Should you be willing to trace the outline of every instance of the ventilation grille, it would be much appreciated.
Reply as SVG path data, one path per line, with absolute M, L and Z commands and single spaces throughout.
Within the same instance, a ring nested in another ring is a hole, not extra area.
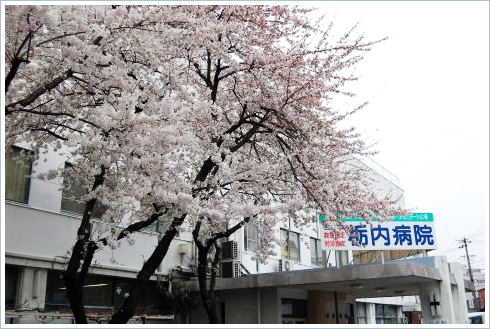
M 224 278 L 230 278 L 239 277 L 241 276 L 240 269 L 240 262 L 236 261 L 225 261 L 227 262 L 222 262 L 221 271 L 221 276 Z
M 234 260 L 238 259 L 238 249 L 237 242 L 235 241 L 225 241 L 227 242 L 223 242 L 221 251 L 221 257 L 223 261 L 230 260 Z

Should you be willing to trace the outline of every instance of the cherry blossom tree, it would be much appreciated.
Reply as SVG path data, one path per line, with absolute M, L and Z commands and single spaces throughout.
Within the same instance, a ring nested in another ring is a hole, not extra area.
M 87 323 L 81 289 L 96 250 L 118 246 L 118 241 L 164 217 L 168 219 L 168 229 L 152 254 L 143 266 L 122 306 L 111 319 L 111 323 L 125 323 L 131 318 L 146 283 L 164 258 L 178 227 L 185 221 L 189 222 L 198 251 L 198 272 L 202 303 L 212 324 L 217 322 L 214 288 L 217 271 L 213 265 L 211 280 L 207 280 L 209 255 L 218 261 L 220 241 L 237 231 L 247 222 L 259 223 L 266 237 L 256 254 L 263 261 L 271 252 L 275 224 L 286 218 L 292 218 L 297 226 L 308 225 L 319 212 L 326 215 L 328 225 L 343 230 L 337 214 L 350 212 L 367 219 L 375 215 L 386 219 L 398 211 L 389 197 L 382 199 L 372 193 L 362 171 L 352 160 L 371 153 L 353 129 L 341 130 L 337 124 L 366 104 L 345 113 L 336 112 L 330 106 L 330 99 L 342 94 L 352 96 L 344 86 L 354 79 L 352 69 L 376 42 L 367 41 L 353 29 L 337 40 L 331 34 L 332 27 L 310 22 L 305 15 L 311 10 L 282 6 L 7 6 L 5 107 L 7 146 L 19 142 L 29 142 L 34 150 L 68 150 L 74 166 L 63 173 L 84 186 L 92 185 L 64 279 L 76 323 Z M 91 214 L 97 201 L 108 208 L 95 230 L 90 230 Z
M 319 213 L 323 213 L 337 229 L 343 229 L 338 219 L 339 213 L 353 213 L 368 219 L 375 215 L 387 218 L 394 213 L 394 200 L 382 199 L 372 193 L 360 167 L 354 165 L 353 157 L 366 155 L 370 152 L 353 130 L 339 130 L 336 124 L 347 116 L 329 109 L 329 100 L 332 94 L 344 92 L 343 85 L 354 78 L 348 70 L 358 62 L 374 43 L 364 41 L 362 35 L 355 38 L 353 29 L 333 44 L 328 30 L 317 28 L 302 17 L 303 11 L 289 11 L 282 7 L 275 7 L 265 14 L 262 7 L 258 13 L 249 7 L 213 7 L 211 11 L 203 8 L 208 26 L 214 21 L 221 25 L 219 29 L 196 28 L 193 40 L 203 40 L 209 44 L 200 46 L 188 57 L 197 74 L 196 88 L 201 87 L 200 95 L 209 95 L 216 114 L 210 113 L 211 139 L 217 147 L 215 154 L 206 160 L 211 172 L 206 181 L 204 199 L 199 200 L 200 205 L 209 204 L 209 211 L 199 213 L 194 225 L 193 236 L 198 249 L 198 270 L 202 301 L 211 323 L 217 323 L 216 304 L 214 289 L 217 258 L 219 254 L 218 240 L 228 237 L 252 218 L 262 218 L 261 227 L 267 238 L 259 250 L 263 260 L 270 252 L 274 226 L 280 218 L 292 217 L 298 226 L 309 224 Z M 214 250 L 213 262 L 209 284 L 207 278 L 209 253 Z M 246 213 L 241 207 L 247 205 Z
M 28 142 L 34 150 L 48 149 L 52 144 L 57 151 L 69 146 L 74 166 L 71 172 L 82 186 L 92 184 L 92 192 L 87 197 L 86 206 L 64 278 L 71 306 L 77 323 L 86 323 L 82 292 L 82 286 L 96 250 L 107 244 L 114 246 L 114 241 L 155 222 L 167 210 L 149 201 L 153 209 L 147 217 L 135 216 L 125 229 L 113 230 L 116 215 L 128 212 L 142 193 L 142 185 L 151 185 L 151 173 L 146 168 L 145 153 L 139 154 L 134 151 L 139 143 L 150 146 L 159 143 L 174 155 L 160 153 L 161 159 L 167 157 L 152 173 L 161 170 L 178 179 L 162 167 L 171 162 L 171 156 L 180 157 L 177 145 L 169 140 L 176 141 L 180 136 L 173 124 L 164 125 L 179 106 L 165 107 L 165 96 L 172 89 L 164 87 L 171 84 L 165 64 L 167 53 L 162 55 L 160 63 L 150 61 L 158 58 L 161 40 L 136 34 L 140 31 L 151 34 L 160 34 L 159 30 L 165 28 L 166 36 L 172 39 L 176 11 L 169 7 L 133 8 L 129 7 L 7 6 L 6 77 L 6 99 L 5 114 L 7 122 L 7 146 L 17 142 Z M 140 271 L 141 282 L 146 282 L 163 258 L 175 232 L 173 229 L 160 243 L 155 261 L 145 263 L 154 269 Z M 109 206 L 102 225 L 94 232 L 90 231 L 91 215 L 96 201 Z M 143 181 L 128 169 L 131 165 L 139 166 L 139 173 L 150 178 Z M 166 141 L 145 135 L 157 127 Z M 122 196 L 120 192 L 129 185 L 134 186 Z M 151 54 L 141 50 L 156 49 Z M 136 144 L 128 143 L 132 137 Z M 131 159 L 141 164 L 130 163 Z M 166 111 L 156 108 L 164 106 Z M 137 291 L 131 299 L 136 299 Z M 119 193 L 110 194 L 111 190 Z

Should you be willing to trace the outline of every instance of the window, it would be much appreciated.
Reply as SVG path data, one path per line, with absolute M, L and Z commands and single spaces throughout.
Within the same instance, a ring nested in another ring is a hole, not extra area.
M 321 241 L 320 239 L 310 238 L 310 243 L 311 263 L 312 265 L 323 266 L 324 262 L 323 261 L 322 252 Z
M 299 262 L 300 260 L 299 234 L 295 232 L 292 232 L 281 228 L 281 254 L 282 258 L 286 258 L 295 261 Z
M 307 300 L 294 299 L 284 298 L 281 300 L 282 308 L 282 324 L 297 324 L 306 323 L 307 313 Z
M 126 294 L 130 292 L 131 287 L 134 280 L 95 275 L 89 275 L 86 280 L 83 286 L 83 297 L 85 306 L 89 307 L 116 308 L 121 306 Z M 48 271 L 47 285 L 46 290 L 46 304 L 48 309 L 52 310 L 69 305 L 65 284 L 62 278 L 62 272 L 58 271 Z M 163 290 L 159 287 L 157 282 L 152 281 L 148 282 L 142 295 L 138 303 L 137 309 L 146 309 L 147 312 L 158 313 L 163 307 L 160 301 L 162 298 L 161 291 Z
M 164 215 L 154 222 L 154 223 L 147 227 L 142 229 L 141 232 L 151 233 L 154 232 L 161 234 L 165 234 L 170 227 L 171 224 L 173 220 L 173 218 Z M 177 229 L 175 237 L 179 238 L 180 234 L 180 228 L 175 228 Z
M 358 301 L 357 306 L 357 314 L 358 324 L 367 324 L 367 316 L 366 307 L 366 303 L 359 303 Z
M 173 221 L 173 217 L 166 215 L 161 215 L 159 219 L 154 222 L 150 225 L 140 230 L 141 232 L 150 233 L 155 232 L 161 234 L 165 234 L 170 227 L 170 226 Z M 146 217 L 145 220 L 149 218 L 155 210 L 151 203 L 146 201 L 140 201 L 140 210 L 142 215 Z M 177 228 L 176 237 L 179 237 L 181 229 Z
M 257 247 L 259 243 L 259 241 L 258 230 L 256 226 L 249 222 L 247 222 L 244 227 L 244 242 L 245 250 L 248 251 L 254 251 Z
M 30 160 L 22 156 L 23 150 L 14 146 L 6 153 L 5 166 L 5 193 L 6 199 L 23 203 L 28 203 L 31 170 L 32 164 Z
M 375 309 L 376 319 L 376 323 L 379 324 L 396 324 L 398 323 L 397 316 L 397 306 L 395 305 L 376 304 Z
M 71 176 L 65 176 L 64 180 L 64 186 L 62 194 L 62 199 L 61 208 L 62 212 L 72 213 L 77 214 L 83 215 L 85 208 L 86 202 L 82 200 L 89 191 L 89 188 L 77 184 Z M 92 212 L 92 217 L 99 218 L 103 215 L 106 210 L 105 206 L 98 202 L 97 201 Z M 72 165 L 68 163 L 65 164 L 65 169 L 71 167 Z
M 85 306 L 103 306 L 110 307 L 113 303 L 113 280 L 110 278 L 99 276 L 88 276 L 83 287 L 83 295 Z M 69 303 L 64 282 L 62 278 L 62 273 L 57 271 L 49 271 L 48 274 L 46 296 L 46 304 L 55 305 L 68 305 Z
M 18 271 L 17 267 L 7 266 L 5 266 L 5 306 L 6 310 L 11 309 L 15 309 L 16 292 Z

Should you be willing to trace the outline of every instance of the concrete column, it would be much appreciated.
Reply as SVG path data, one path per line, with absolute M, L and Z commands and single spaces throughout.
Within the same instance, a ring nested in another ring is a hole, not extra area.
M 434 258 L 434 265 L 439 271 L 442 278 L 442 282 L 426 284 L 421 287 L 421 294 L 420 294 L 422 314 L 422 324 L 451 324 L 455 323 L 453 308 L 453 296 L 451 288 L 451 278 L 446 257 L 443 256 Z M 437 306 L 430 303 L 439 303 Z M 437 313 L 434 312 L 436 306 L 437 312 Z
M 400 304 L 398 307 L 397 305 L 397 320 L 398 324 L 403 324 L 403 308 Z
M 467 308 L 465 294 L 464 282 L 464 278 L 462 266 L 460 262 L 449 263 L 450 271 L 456 281 L 456 285 L 452 285 L 452 290 L 453 306 L 453 311 L 455 323 L 459 324 L 463 324 L 467 323 Z
M 366 320 L 367 324 L 376 324 L 376 320 L 375 305 L 374 303 L 366 303 Z
M 44 310 L 46 293 L 47 273 L 47 269 L 24 267 L 19 267 L 18 280 L 17 278 L 16 301 L 16 309 L 24 311 L 27 310 Z

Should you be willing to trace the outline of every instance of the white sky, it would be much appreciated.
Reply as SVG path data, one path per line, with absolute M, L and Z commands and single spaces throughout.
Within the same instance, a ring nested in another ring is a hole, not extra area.
M 449 260 L 466 262 L 456 240 L 465 237 L 470 238 L 469 252 L 472 257 L 472 267 L 484 268 L 487 250 L 485 227 L 488 223 L 489 155 L 489 2 L 427 2 L 423 1 L 395 2 L 318 2 L 309 4 L 327 11 L 327 17 L 333 17 L 341 32 L 359 21 L 359 31 L 363 31 L 368 39 L 378 39 L 388 35 L 388 40 L 374 47 L 356 71 L 362 78 L 351 86 L 358 95 L 352 105 L 369 100 L 369 106 L 356 115 L 352 122 L 369 140 L 380 142 L 375 148 L 381 152 L 372 158 L 399 178 L 404 191 L 407 208 L 416 208 L 413 212 L 433 212 L 439 249 L 429 254 L 446 254 Z

